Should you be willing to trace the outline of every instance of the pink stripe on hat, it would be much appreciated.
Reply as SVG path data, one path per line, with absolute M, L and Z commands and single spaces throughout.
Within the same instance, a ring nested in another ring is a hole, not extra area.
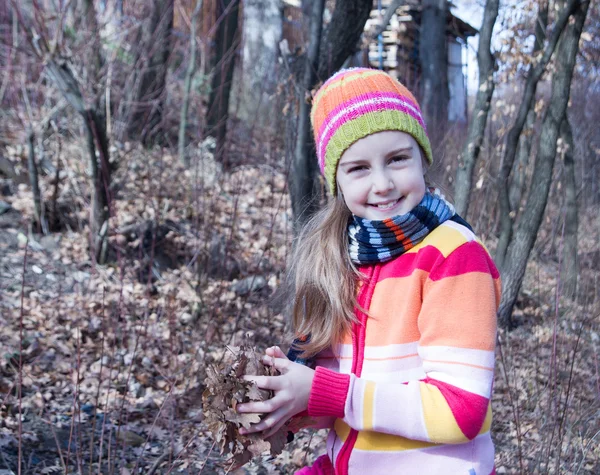
M 337 108 L 337 114 L 331 114 L 327 122 L 324 123 L 319 135 L 321 139 L 319 144 L 317 144 L 317 153 L 319 161 L 319 165 L 322 172 L 324 171 L 325 161 L 324 159 L 327 146 L 332 137 L 342 125 L 367 113 L 388 110 L 394 110 L 405 113 L 413 118 L 424 128 L 423 120 L 417 109 L 407 100 L 398 96 L 390 95 L 386 97 L 370 94 L 366 100 L 355 100 L 348 102 Z

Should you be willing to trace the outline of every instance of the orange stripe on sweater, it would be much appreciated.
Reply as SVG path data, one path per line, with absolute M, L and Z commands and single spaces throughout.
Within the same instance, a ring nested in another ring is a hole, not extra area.
M 498 282 L 493 279 L 489 274 L 473 272 L 452 277 L 446 277 L 437 281 L 428 280 L 424 288 L 423 304 L 418 318 L 421 337 L 419 341 L 421 346 L 434 346 L 434 345 L 476 349 L 491 351 L 495 350 L 496 332 L 496 310 L 500 298 Z

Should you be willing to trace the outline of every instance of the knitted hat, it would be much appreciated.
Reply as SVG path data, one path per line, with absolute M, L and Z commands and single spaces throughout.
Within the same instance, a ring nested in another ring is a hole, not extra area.
M 336 173 L 338 163 L 342 155 L 354 142 L 373 133 L 396 130 L 410 134 L 422 148 L 428 162 L 432 163 L 431 147 L 419 106 L 413 95 L 403 85 L 383 71 L 364 68 L 352 68 L 341 70 L 328 79 L 317 92 L 314 98 L 311 114 L 311 119 L 320 169 L 329 185 L 332 194 L 336 195 Z

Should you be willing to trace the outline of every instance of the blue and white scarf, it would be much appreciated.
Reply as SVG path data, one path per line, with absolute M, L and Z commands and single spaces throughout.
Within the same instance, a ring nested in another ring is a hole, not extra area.
M 369 220 L 354 215 L 348 227 L 350 257 L 353 262 L 359 265 L 367 265 L 389 261 L 409 250 L 420 242 L 434 229 L 445 221 L 451 219 L 469 227 L 467 223 L 457 215 L 452 204 L 446 201 L 438 189 L 429 189 L 419 204 L 408 213 L 381 220 Z

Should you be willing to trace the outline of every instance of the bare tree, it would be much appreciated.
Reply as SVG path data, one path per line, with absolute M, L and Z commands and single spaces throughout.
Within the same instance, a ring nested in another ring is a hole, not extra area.
M 96 260 L 101 264 L 105 261 L 107 253 L 107 240 L 110 211 L 110 194 L 111 172 L 109 164 L 109 144 L 105 126 L 105 121 L 96 106 L 89 106 L 85 101 L 69 60 L 61 58 L 57 50 L 58 42 L 50 44 L 47 25 L 41 25 L 36 17 L 41 18 L 43 13 L 37 3 L 33 5 L 36 10 L 33 21 L 28 22 L 22 13 L 19 5 L 13 0 L 12 4 L 22 29 L 25 34 L 30 47 L 30 54 L 46 65 L 46 73 L 67 101 L 78 113 L 82 118 L 86 133 L 87 144 L 92 186 L 92 217 L 90 224 L 92 239 L 91 247 Z
M 511 315 L 524 277 L 527 261 L 536 239 L 537 233 L 544 214 L 551 182 L 556 153 L 556 146 L 562 122 L 565 118 L 570 92 L 571 81 L 579 46 L 579 41 L 589 6 L 589 0 L 575 3 L 573 17 L 574 21 L 569 23 L 564 29 L 556 55 L 556 70 L 553 76 L 550 103 L 543 120 L 539 148 L 536 158 L 532 181 L 522 218 L 508 247 L 506 258 L 502 267 L 503 293 L 498 315 L 500 324 L 507 327 L 512 326 Z M 569 9 L 570 1 L 564 9 Z
M 227 167 L 227 155 L 225 151 L 225 140 L 231 87 L 236 56 L 236 51 L 239 44 L 239 30 L 238 26 L 239 12 L 239 0 L 224 0 L 218 3 L 215 55 L 215 65 L 211 85 L 211 90 L 208 105 L 208 112 L 206 118 L 208 133 L 215 136 L 217 143 L 216 157 Z
M 574 144 L 572 130 L 568 117 L 565 115 L 560 131 L 563 149 L 564 177 L 564 205 L 565 209 L 564 228 L 564 235 L 561 268 L 561 280 L 563 288 L 563 294 L 569 298 L 574 298 L 576 294 L 579 270 L 578 247 L 578 210 L 577 189 L 575 175 Z
M 159 139 L 159 126 L 161 122 L 165 105 L 165 88 L 167 73 L 168 60 L 171 50 L 171 31 L 173 26 L 174 10 L 174 0 L 153 0 L 147 9 L 139 30 L 136 68 L 134 75 L 133 87 L 130 92 L 130 114 L 127 120 L 129 136 L 142 140 L 145 144 L 149 145 Z
M 187 120 L 189 107 L 190 93 L 193 77 L 196 70 L 196 41 L 197 19 L 202 8 L 203 0 L 196 0 L 196 4 L 192 16 L 190 28 L 190 43 L 188 65 L 184 82 L 184 94 L 182 102 L 178 140 L 178 155 L 181 162 L 188 165 L 189 160 L 186 154 L 186 136 Z
M 280 105 L 277 100 L 273 100 L 278 89 L 279 52 L 278 47 L 283 31 L 283 18 L 281 6 L 281 0 L 244 0 L 243 8 L 241 55 L 234 71 L 232 92 L 234 100 L 230 101 L 229 114 L 241 122 L 236 124 L 236 134 L 242 134 L 248 138 L 257 128 L 266 131 L 273 130 L 276 126 L 273 120 Z M 240 127 L 240 123 L 244 123 L 244 127 Z
M 533 104 L 538 83 L 542 76 L 553 54 L 557 44 L 570 16 L 577 7 L 579 0 L 569 0 L 560 13 L 555 25 L 551 36 L 539 60 L 533 64 L 528 74 L 523 96 L 515 122 L 508 133 L 505 151 L 499 175 L 500 236 L 495 255 L 495 260 L 499 268 L 503 267 L 508 246 L 512 239 L 514 216 L 511 212 L 509 193 L 509 178 L 515 159 L 518 143 L 529 111 Z
M 470 191 L 472 186 L 473 171 L 478 160 L 485 132 L 491 101 L 495 87 L 494 79 L 495 59 L 490 49 L 492 34 L 498 13 L 499 5 L 499 0 L 487 0 L 485 5 L 483 21 L 479 34 L 479 44 L 477 53 L 479 72 L 479 84 L 474 107 L 469 125 L 467 140 L 456 171 L 455 192 L 455 207 L 458 214 L 467 217 Z
M 28 164 L 29 180 L 33 196 L 34 204 L 34 213 L 38 230 L 46 234 L 48 233 L 48 227 L 44 212 L 43 201 L 39 185 L 38 172 L 35 154 L 35 135 L 33 129 L 29 128 L 27 131 L 28 157 Z
M 447 48 L 446 27 L 448 7 L 447 0 L 423 0 L 419 40 L 419 56 L 421 64 L 421 102 L 425 119 L 429 132 L 434 138 L 440 134 L 439 128 L 446 123 L 449 98 L 447 75 Z
M 520 137 L 519 142 L 516 159 L 512 171 L 512 179 L 510 184 L 509 195 L 511 209 L 517 214 L 519 213 L 522 197 L 525 191 L 526 183 L 526 172 L 529 161 L 534 133 L 534 128 L 538 115 L 533 106 L 528 113 L 525 125 Z M 548 12 L 549 2 L 546 0 L 541 3 L 535 26 L 535 41 L 532 53 L 534 57 L 543 50 L 548 20 Z
M 320 199 L 315 177 L 318 171 L 315 160 L 311 160 L 310 147 L 310 123 L 309 119 L 310 107 L 305 97 L 299 104 L 299 114 L 298 127 L 291 167 L 291 178 L 289 185 L 293 214 L 295 218 L 295 224 L 303 223 L 317 209 Z M 305 62 L 301 84 L 304 90 L 309 91 L 316 82 L 320 46 L 322 31 L 322 23 L 325 0 L 317 0 L 312 3 L 310 18 L 310 27 L 308 52 Z

